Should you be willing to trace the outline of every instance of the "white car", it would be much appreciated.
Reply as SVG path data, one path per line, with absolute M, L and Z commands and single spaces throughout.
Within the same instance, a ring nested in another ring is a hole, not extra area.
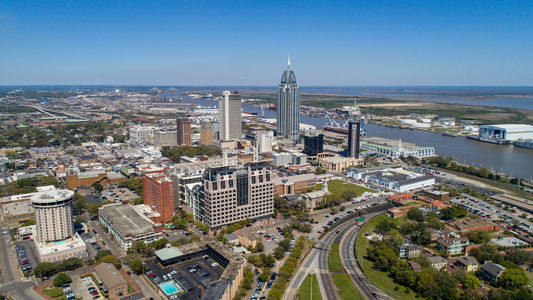
M 163 280 L 167 281 L 166 280 L 168 279 L 166 275 L 163 275 Z
M 213 267 L 218 265 L 219 264 L 215 262 L 211 264 Z
M 170 274 L 176 274 L 179 272 L 177 270 L 173 270 Z

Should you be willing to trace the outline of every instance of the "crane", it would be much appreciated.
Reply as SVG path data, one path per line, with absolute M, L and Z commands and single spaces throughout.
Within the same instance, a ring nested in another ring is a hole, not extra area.
M 265 107 L 261 106 L 261 111 L 262 115 L 261 113 L 261 118 L 264 119 L 264 108 Z
M 345 120 L 345 122 L 342 127 L 345 128 L 346 128 L 346 124 L 347 125 L 349 120 L 347 120 L 349 119 Z

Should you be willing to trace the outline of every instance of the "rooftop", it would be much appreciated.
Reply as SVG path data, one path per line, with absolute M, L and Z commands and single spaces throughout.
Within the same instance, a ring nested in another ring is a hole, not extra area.
M 60 252 L 65 251 L 69 251 L 73 249 L 80 248 L 85 248 L 86 250 L 86 245 L 82 238 L 76 233 L 75 235 L 65 240 L 61 243 L 42 243 L 36 240 L 35 239 L 35 243 L 36 247 L 39 252 L 41 257 L 53 254 L 57 254 L 57 256 L 61 256 Z
M 103 215 L 111 220 L 112 222 L 124 236 L 130 234 L 134 236 L 151 232 L 153 229 L 154 223 L 147 218 L 141 215 L 140 211 L 136 210 L 131 204 L 124 204 L 119 203 L 115 204 L 111 204 L 102 206 L 99 210 L 99 214 Z
M 276 177 L 273 179 L 274 185 L 279 185 L 283 184 L 283 180 L 288 180 L 293 183 L 295 183 L 303 181 L 315 180 L 316 182 L 316 176 L 313 174 L 303 174 L 301 175 L 297 175 L 285 177 Z
M 30 198 L 33 203 L 45 203 L 56 202 L 68 199 L 73 197 L 74 193 L 73 191 L 67 190 L 47 190 L 49 191 L 45 191 L 34 193 Z
M 382 165 L 375 166 L 371 166 L 367 167 L 363 166 L 357 166 L 349 167 L 348 170 L 358 172 L 365 172 L 370 171 L 381 170 L 391 168 L 401 168 L 401 166 L 397 164 L 380 164 Z
M 119 271 L 118 271 L 113 264 L 104 262 L 97 265 L 94 269 L 101 278 L 103 283 L 108 289 L 108 290 L 127 283 L 125 279 Z
M 8 204 L 3 205 L 2 208 L 4 216 L 13 215 L 18 215 L 32 213 L 35 211 L 34 207 L 31 202 L 27 201 L 23 201 L 25 202 L 16 202 Z

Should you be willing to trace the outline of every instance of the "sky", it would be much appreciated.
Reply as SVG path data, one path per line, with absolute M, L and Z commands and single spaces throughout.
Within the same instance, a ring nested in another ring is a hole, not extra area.
M 189 1 L 185 0 L 163 1 L 104 1 L 0 0 L 0 85 L 167 85 L 182 86 L 193 85 L 278 86 L 289 55 L 299 86 L 533 86 L 533 1 L 400 1 L 297 1 Z

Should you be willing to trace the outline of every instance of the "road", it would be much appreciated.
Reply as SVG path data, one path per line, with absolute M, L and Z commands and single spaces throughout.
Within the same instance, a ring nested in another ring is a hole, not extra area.
M 296 295 L 301 284 L 310 271 L 314 271 L 317 275 L 317 279 L 321 287 L 321 291 L 323 300 L 332 299 L 338 299 L 336 288 L 333 283 L 329 274 L 328 255 L 331 244 L 337 235 L 336 230 L 341 231 L 353 225 L 353 222 L 347 222 L 337 227 L 334 231 L 327 233 L 323 240 L 319 241 L 310 252 L 297 271 L 290 282 L 283 296 L 282 300 L 292 300 Z
M 375 297 L 373 293 L 380 299 L 392 299 L 372 284 L 364 275 L 360 277 L 363 273 L 358 264 L 354 255 L 354 248 L 356 239 L 360 230 L 360 226 L 351 226 L 344 235 L 339 246 L 341 261 L 346 271 L 354 283 L 357 289 L 364 295 L 366 299 L 374 299 Z M 368 216 L 370 218 L 380 214 L 373 214 Z

